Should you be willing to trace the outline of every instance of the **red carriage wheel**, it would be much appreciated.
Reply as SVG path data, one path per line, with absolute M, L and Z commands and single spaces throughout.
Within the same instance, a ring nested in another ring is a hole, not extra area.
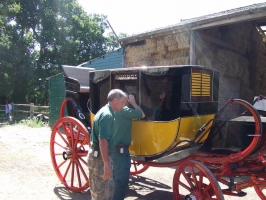
M 68 98 L 66 98 L 62 103 L 60 109 L 60 118 L 64 117 L 65 108 L 68 101 Z
M 195 161 L 183 161 L 177 168 L 174 175 L 173 181 L 173 185 L 174 199 L 178 200 L 182 199 L 189 200 L 195 199 L 200 200 L 206 199 L 219 200 L 224 200 L 224 197 L 220 187 L 216 179 L 210 170 L 206 166 L 199 162 Z
M 255 185 L 254 188 L 257 194 L 262 200 L 266 200 L 266 185 L 264 184 L 260 185 Z M 255 181 L 261 181 L 265 182 L 266 180 L 266 178 L 264 178 L 252 176 L 252 180 Z
M 82 123 L 76 119 L 72 117 L 61 117 L 56 123 L 53 128 L 50 141 L 50 150 L 52 162 L 55 171 L 58 177 L 65 187 L 75 192 L 81 192 L 87 189 L 89 185 L 87 162 L 86 155 L 87 157 L 90 142 L 89 137 L 88 131 Z
M 131 160 L 131 162 L 130 175 L 136 175 L 142 173 L 148 169 L 149 167 L 150 166 L 141 163 L 137 161 Z

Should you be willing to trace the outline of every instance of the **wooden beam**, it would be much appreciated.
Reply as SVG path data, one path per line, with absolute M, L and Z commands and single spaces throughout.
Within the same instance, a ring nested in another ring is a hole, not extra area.
M 191 31 L 190 34 L 190 65 L 196 65 L 196 51 L 195 53 L 196 47 L 196 43 L 195 39 L 196 41 L 195 35 L 195 31 Z
M 204 33 L 200 33 L 198 31 L 196 34 L 196 38 L 199 39 L 209 42 L 210 42 L 219 46 L 221 46 L 236 52 L 240 54 L 241 55 L 245 56 L 246 55 L 244 50 L 238 49 L 238 48 L 231 45 L 218 38 L 213 37 Z
M 265 37 L 265 31 L 262 30 L 260 26 L 261 25 L 259 25 L 255 22 L 253 22 L 254 25 L 258 30 L 263 37 Z

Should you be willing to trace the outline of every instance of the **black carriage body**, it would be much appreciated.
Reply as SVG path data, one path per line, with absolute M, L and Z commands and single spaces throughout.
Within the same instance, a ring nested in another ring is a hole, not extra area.
M 144 120 L 158 121 L 155 119 L 154 112 L 160 101 L 163 91 L 166 95 L 165 105 L 168 111 L 164 118 L 160 119 L 159 121 L 169 121 L 181 117 L 212 114 L 216 113 L 218 109 L 219 74 L 219 71 L 201 66 L 165 66 L 145 67 L 125 68 L 90 72 L 90 89 L 91 109 L 94 114 L 103 106 L 107 103 L 107 95 L 110 90 L 115 88 L 120 89 L 129 94 L 133 94 L 137 102 L 141 107 L 145 113 L 146 116 Z

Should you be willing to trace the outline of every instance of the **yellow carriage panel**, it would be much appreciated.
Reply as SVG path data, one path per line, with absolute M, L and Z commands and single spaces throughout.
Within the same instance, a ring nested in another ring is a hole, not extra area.
M 166 122 L 144 121 L 133 121 L 132 126 L 132 140 L 131 145 L 129 149 L 131 155 L 142 156 L 153 155 L 164 152 L 166 150 L 174 144 L 177 135 L 179 123 L 179 119 L 177 119 L 172 121 Z
M 176 139 L 176 144 L 179 143 L 184 140 L 189 140 L 189 141 L 193 140 L 198 130 L 205 124 L 214 117 L 214 114 L 209 114 L 211 115 L 205 115 L 189 117 L 182 117 L 180 120 L 180 126 L 178 134 L 178 136 Z M 201 140 L 196 142 L 201 142 L 206 140 L 208 135 L 207 133 Z M 181 143 L 178 147 L 185 145 L 187 145 L 187 143 Z M 204 129 L 207 130 L 209 126 L 210 127 L 212 123 L 211 123 Z
M 94 116 L 95 116 L 91 111 L 90 114 L 90 122 L 91 126 L 93 124 Z

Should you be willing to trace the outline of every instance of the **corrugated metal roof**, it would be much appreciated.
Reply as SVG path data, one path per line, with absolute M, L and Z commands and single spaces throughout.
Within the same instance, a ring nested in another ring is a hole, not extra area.
M 233 19 L 233 18 L 237 18 L 234 22 L 243 20 L 244 22 L 245 18 L 239 18 L 240 16 L 244 16 L 248 19 L 253 18 L 251 17 L 258 18 L 265 17 L 266 15 L 266 2 L 263 3 L 255 4 L 233 9 L 228 10 L 199 17 L 188 19 L 181 20 L 179 23 L 172 25 L 155 29 L 145 32 L 128 37 L 119 39 L 119 41 L 123 44 L 124 44 L 140 40 L 141 39 L 146 39 L 144 38 L 148 36 L 151 38 L 161 34 L 161 35 L 166 32 L 172 31 L 172 33 L 174 33 L 182 30 L 186 31 L 207 27 L 206 24 L 210 24 L 209 27 L 214 26 L 214 22 L 216 22 L 220 21 L 225 24 L 228 23 L 232 23 Z M 223 21 L 226 20 L 228 21 Z

